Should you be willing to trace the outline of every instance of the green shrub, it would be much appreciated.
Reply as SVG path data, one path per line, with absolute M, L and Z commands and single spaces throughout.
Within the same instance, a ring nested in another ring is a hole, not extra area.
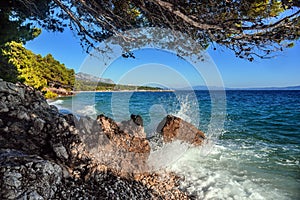
M 57 97 L 58 95 L 55 93 L 51 91 L 47 91 L 44 93 L 44 97 L 47 99 L 53 99 Z

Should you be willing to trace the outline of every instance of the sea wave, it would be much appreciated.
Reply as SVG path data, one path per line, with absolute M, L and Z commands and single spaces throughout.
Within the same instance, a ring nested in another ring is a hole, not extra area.
M 176 162 L 188 149 L 191 145 L 187 143 L 180 141 L 172 141 L 174 142 L 163 144 L 158 150 L 152 151 L 151 152 L 148 159 L 148 164 L 150 168 L 151 169 L 155 171 L 157 170 L 164 169 L 170 166 Z
M 75 113 L 82 116 L 87 116 L 91 117 L 95 119 L 97 114 L 97 111 L 95 107 L 96 105 L 94 104 L 92 105 L 88 105 L 78 108 L 78 106 L 75 110 Z
M 57 107 L 57 108 L 61 114 L 69 114 L 73 112 L 69 109 L 70 108 L 65 107 L 65 101 L 61 99 L 59 99 L 52 101 L 48 101 L 49 106 L 50 105 L 53 105 Z
M 63 100 L 65 99 L 58 99 L 47 103 L 50 105 L 53 105 L 57 107 L 60 113 L 61 112 L 63 114 L 67 114 L 72 113 L 78 117 L 83 116 L 88 116 L 94 118 L 96 118 L 97 111 L 96 106 L 96 104 L 82 104 L 82 102 L 78 102 L 75 98 L 75 100 L 71 99 Z
M 174 171 L 179 174 L 185 177 L 185 179 L 181 185 L 181 189 L 185 190 L 191 195 L 193 195 L 200 199 L 251 199 L 255 200 L 260 199 L 289 199 L 287 194 L 274 187 L 268 180 L 263 177 L 252 175 L 254 174 L 249 173 L 247 169 L 243 168 L 243 164 L 236 154 L 237 152 L 221 145 L 214 145 L 213 148 L 209 147 L 209 154 L 203 155 L 207 147 L 205 146 L 198 148 L 189 148 L 186 152 L 180 159 L 169 168 L 170 171 Z
M 54 106 L 63 105 L 64 104 L 64 100 L 60 99 L 59 99 L 52 101 L 48 101 L 48 104 L 51 105 L 56 105 Z

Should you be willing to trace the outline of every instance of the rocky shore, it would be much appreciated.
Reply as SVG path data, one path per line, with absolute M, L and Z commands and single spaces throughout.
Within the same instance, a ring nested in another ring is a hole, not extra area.
M 98 116 L 96 120 L 86 117 L 77 117 L 71 114 L 65 115 L 59 113 L 57 108 L 48 104 L 41 93 L 26 85 L 8 83 L 0 79 L 0 199 L 188 199 L 192 198 L 185 192 L 178 189 L 182 178 L 173 173 L 161 171 L 152 172 L 147 163 L 152 146 L 144 131 L 142 117 L 133 114 L 129 120 L 118 123 L 103 115 Z M 203 133 L 190 124 L 179 118 L 172 116 L 167 116 L 160 124 L 158 128 L 159 135 L 158 140 L 164 143 L 180 140 L 196 145 L 200 145 L 205 137 Z

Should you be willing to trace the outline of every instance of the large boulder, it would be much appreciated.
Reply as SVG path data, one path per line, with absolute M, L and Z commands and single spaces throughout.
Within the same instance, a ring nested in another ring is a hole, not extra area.
M 204 133 L 199 130 L 193 125 L 176 116 L 169 115 L 163 119 L 159 124 L 157 128 L 157 132 L 161 134 L 165 143 L 171 142 L 175 140 L 179 140 L 187 142 L 194 145 L 199 145 L 204 141 L 205 137 Z
M 88 117 L 81 117 L 79 121 L 75 122 L 76 128 L 79 132 L 81 139 L 90 155 L 97 160 L 97 162 L 102 164 L 121 173 L 121 174 L 128 173 L 133 173 L 142 172 L 147 170 L 147 160 L 150 153 L 150 146 L 148 141 L 145 137 L 141 138 L 129 133 L 125 130 L 122 130 L 116 122 L 112 119 L 103 115 L 99 115 L 96 120 L 94 120 Z

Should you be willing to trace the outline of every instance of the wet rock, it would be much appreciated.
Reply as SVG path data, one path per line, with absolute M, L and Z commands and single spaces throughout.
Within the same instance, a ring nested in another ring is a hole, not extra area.
M 121 130 L 134 136 L 144 138 L 146 137 L 146 133 L 144 132 L 143 121 L 142 117 L 139 115 L 133 115 L 132 113 L 131 118 L 131 119 L 127 121 L 123 121 L 119 124 L 120 130 Z
M 82 131 L 89 133 L 93 132 L 92 131 L 94 120 L 92 118 L 88 117 L 81 117 L 79 121 L 79 126 Z
M 159 150 L 163 147 L 164 143 L 163 136 L 160 134 L 154 134 L 154 135 L 148 138 L 147 138 L 150 144 L 151 150 L 151 151 L 155 151 Z
M 169 115 L 161 121 L 157 128 L 157 132 L 161 134 L 162 134 L 164 142 L 166 143 L 171 142 L 175 140 L 181 140 L 195 145 L 199 145 L 204 141 L 205 137 L 204 133 L 199 130 L 193 125 L 185 121 L 178 117 L 170 115 Z
M 147 167 L 146 163 L 150 152 L 150 145 L 147 139 L 135 136 L 126 132 L 119 127 L 116 122 L 109 118 L 103 115 L 99 115 L 97 119 L 98 126 L 102 129 L 99 131 L 94 133 L 92 137 L 94 141 L 87 141 L 87 136 L 85 140 L 89 146 L 93 146 L 97 148 L 88 149 L 92 155 L 95 155 L 99 162 L 109 166 L 113 168 L 122 173 L 133 172 L 137 172 L 145 170 Z
M 131 116 L 131 120 L 137 125 L 139 126 L 143 126 L 143 120 L 141 116 L 140 115 L 136 115 L 132 114 Z
M 115 175 L 113 171 L 108 170 L 104 171 L 102 169 L 96 171 L 86 178 L 84 182 L 80 179 L 76 181 L 71 181 L 68 178 L 65 183 L 65 187 L 62 187 L 60 191 L 55 194 L 57 194 L 56 199 L 118 199 L 163 199 L 152 190 L 145 185 L 138 181 L 134 181 Z

